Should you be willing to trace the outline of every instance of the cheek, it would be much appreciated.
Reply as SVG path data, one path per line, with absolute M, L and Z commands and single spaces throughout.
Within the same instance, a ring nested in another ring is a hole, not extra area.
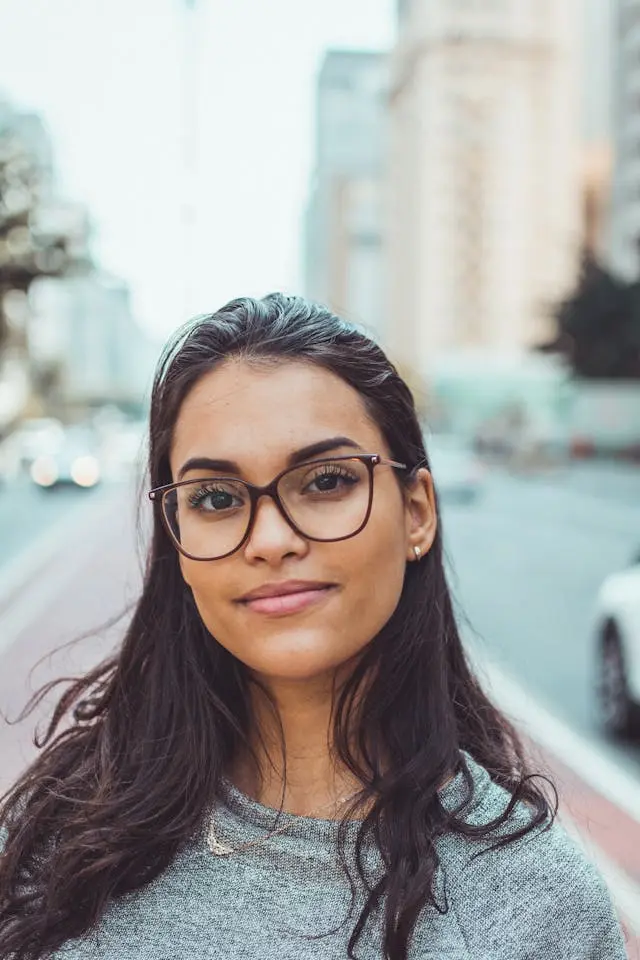
M 215 636 L 220 635 L 223 631 L 223 626 L 225 618 L 224 613 L 229 604 L 223 600 L 223 594 L 225 579 L 221 563 L 217 562 L 218 569 L 213 570 L 211 564 L 205 563 L 200 563 L 181 557 L 180 564 L 183 577 L 191 591 L 198 611 L 207 629 Z
M 349 573 L 345 598 L 348 604 L 348 619 L 352 630 L 366 637 L 365 642 L 373 638 L 390 618 L 398 604 L 403 586 L 406 568 L 404 529 L 400 523 L 391 525 L 386 523 L 367 526 L 361 539 L 354 538 L 352 555 L 345 558 L 345 566 Z
M 251 631 L 246 617 L 229 599 L 246 580 L 237 568 L 243 562 L 240 555 L 229 559 L 229 569 L 225 570 L 226 562 L 219 562 L 214 571 L 209 564 L 181 559 L 182 574 L 192 590 L 197 609 L 208 631 L 231 653 L 248 666 L 266 675 L 312 675 L 345 662 L 362 651 L 383 627 L 395 610 L 401 594 L 406 568 L 403 516 L 382 512 L 373 516 L 364 531 L 352 539 L 331 544 L 311 543 L 309 553 L 303 558 L 304 574 L 314 578 L 337 581 L 342 586 L 335 603 L 327 605 L 322 612 L 305 619 L 251 621 Z

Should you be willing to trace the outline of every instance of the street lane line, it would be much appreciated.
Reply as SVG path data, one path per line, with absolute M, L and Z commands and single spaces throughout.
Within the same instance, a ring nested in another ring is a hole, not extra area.
M 54 557 L 61 545 L 74 539 L 79 530 L 85 527 L 88 520 L 103 509 L 105 504 L 113 501 L 110 492 L 99 492 L 97 498 L 93 496 L 84 502 L 78 504 L 68 512 L 53 522 L 46 532 L 31 543 L 14 559 L 5 563 L 0 566 L 0 608 L 9 601 L 11 597 L 24 584 L 43 566 Z
M 467 647 L 480 675 L 487 678 L 487 694 L 495 696 L 497 705 L 530 735 L 531 739 L 554 755 L 588 785 L 640 823 L 640 782 L 602 752 L 598 743 L 590 740 L 573 729 L 538 700 L 512 676 L 508 674 L 494 662 L 485 657 L 475 643 Z
M 566 831 L 584 852 L 587 857 L 597 868 L 608 886 L 617 909 L 623 914 L 625 923 L 630 932 L 635 936 L 640 936 L 640 887 L 605 854 L 595 842 L 587 838 L 571 818 L 562 812 L 557 815 L 559 820 Z

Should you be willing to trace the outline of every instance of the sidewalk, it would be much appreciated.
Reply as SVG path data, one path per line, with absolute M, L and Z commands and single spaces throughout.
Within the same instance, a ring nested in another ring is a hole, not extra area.
M 534 770 L 548 776 L 558 791 L 559 801 L 558 821 L 579 844 L 607 882 L 625 932 L 628 960 L 640 960 L 640 781 L 619 764 L 613 762 L 594 745 L 556 717 L 496 664 L 483 659 L 476 648 L 471 648 L 470 653 L 476 669 L 492 699 L 515 725 L 523 739 Z

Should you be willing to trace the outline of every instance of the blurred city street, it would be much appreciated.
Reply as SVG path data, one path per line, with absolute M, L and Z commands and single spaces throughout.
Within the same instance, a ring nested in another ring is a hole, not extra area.
M 448 575 L 469 657 L 489 694 L 520 731 L 533 764 L 559 787 L 561 820 L 601 870 L 625 925 L 629 960 L 640 960 L 640 165 L 640 8 L 635 0 L 560 2 L 454 0 L 327 0 L 312 11 L 289 0 L 212 4 L 204 0 L 47 4 L 37 0 L 8 0 L 0 17 L 0 708 L 0 792 L 7 789 L 35 755 L 34 733 L 50 716 L 58 688 L 28 717 L 19 719 L 31 694 L 49 680 L 81 675 L 118 648 L 140 587 L 151 506 L 142 481 L 153 378 L 164 343 L 188 317 L 215 311 L 233 298 L 282 291 L 301 294 L 365 329 L 379 343 L 412 392 L 440 496 Z
M 594 700 L 595 639 L 593 635 L 594 598 L 603 580 L 611 571 L 624 567 L 640 553 L 640 497 L 627 500 L 583 489 L 583 474 L 579 467 L 574 474 L 526 478 L 497 473 L 489 479 L 481 502 L 469 509 L 445 510 L 445 540 L 448 544 L 454 592 L 487 654 L 496 659 L 585 735 L 595 735 Z M 631 748 L 623 754 L 640 774 L 640 749 Z

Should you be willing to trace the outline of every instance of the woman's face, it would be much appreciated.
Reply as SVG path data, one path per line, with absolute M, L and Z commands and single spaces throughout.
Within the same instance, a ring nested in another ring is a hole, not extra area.
M 310 680 L 330 673 L 362 652 L 394 612 L 400 596 L 407 562 L 414 559 L 414 544 L 426 554 L 435 534 L 435 512 L 430 475 L 423 469 L 412 489 L 403 491 L 391 466 L 375 467 L 372 511 L 367 526 L 353 538 L 336 542 L 309 541 L 292 529 L 268 496 L 260 499 L 251 535 L 239 550 L 223 559 L 196 562 L 180 555 L 181 568 L 205 625 L 218 642 L 263 680 Z M 369 418 L 358 393 L 334 374 L 309 364 L 288 362 L 264 369 L 234 359 L 203 377 L 185 398 L 175 427 L 170 459 L 174 481 L 185 462 L 196 457 L 236 462 L 240 478 L 258 485 L 265 485 L 287 466 L 290 456 L 308 445 L 335 437 L 350 438 L 360 449 L 338 446 L 325 457 L 364 452 L 391 456 L 377 427 Z M 311 602 L 295 610 L 266 611 L 261 603 L 250 604 L 240 598 L 261 587 L 292 580 L 331 585 L 310 595 Z M 182 480 L 216 476 L 217 472 L 200 468 L 186 472 Z

